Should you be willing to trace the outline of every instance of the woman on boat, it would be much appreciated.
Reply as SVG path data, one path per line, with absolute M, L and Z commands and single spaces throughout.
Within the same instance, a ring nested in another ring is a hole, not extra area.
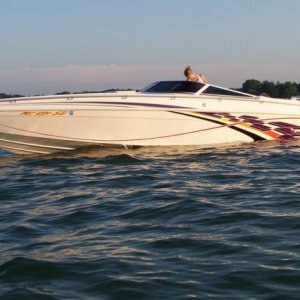
M 184 75 L 185 75 L 188 81 L 194 81 L 202 83 L 208 83 L 208 81 L 206 77 L 204 76 L 206 75 L 200 74 L 195 74 L 191 68 L 191 66 L 187 66 L 184 71 Z

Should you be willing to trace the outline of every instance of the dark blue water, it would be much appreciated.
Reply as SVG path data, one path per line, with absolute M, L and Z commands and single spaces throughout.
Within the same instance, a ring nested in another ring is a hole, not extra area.
M 0 228 L 0 299 L 300 299 L 300 143 L 291 142 L 286 144 L 266 143 L 229 148 L 210 149 L 184 148 L 173 149 L 103 150 L 96 149 L 44 157 L 15 157 L 3 152 L 0 158 Z

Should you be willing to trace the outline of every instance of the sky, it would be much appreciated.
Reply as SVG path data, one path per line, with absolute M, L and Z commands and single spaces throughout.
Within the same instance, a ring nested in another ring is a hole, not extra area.
M 48 94 L 66 91 L 74 92 L 87 91 L 99 91 L 111 88 L 128 88 L 139 89 L 155 81 L 185 79 L 183 73 L 185 67 L 190 64 L 196 73 L 203 73 L 211 83 L 226 87 L 239 88 L 245 80 L 253 78 L 259 80 L 300 82 L 300 43 L 299 24 L 300 0 L 139 0 L 0 0 L 0 93 L 18 93 L 24 95 Z

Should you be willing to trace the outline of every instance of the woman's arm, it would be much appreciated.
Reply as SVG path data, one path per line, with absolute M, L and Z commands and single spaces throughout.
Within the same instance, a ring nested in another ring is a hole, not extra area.
M 200 74 L 199 74 L 201 78 L 204 83 L 209 83 L 206 77 L 204 76 L 206 75 Z

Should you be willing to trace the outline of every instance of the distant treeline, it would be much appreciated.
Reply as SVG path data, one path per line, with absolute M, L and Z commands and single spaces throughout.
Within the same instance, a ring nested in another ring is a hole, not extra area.
M 127 89 L 110 89 L 99 91 L 91 91 L 73 92 L 65 91 L 56 93 L 55 95 L 60 95 L 77 94 L 94 93 L 102 93 L 109 92 L 126 91 L 131 91 L 134 89 L 129 88 Z M 25 97 L 22 95 L 16 94 L 12 94 L 0 93 L 0 99 L 8 98 L 12 98 Z M 34 95 L 37 96 L 42 96 L 40 95 Z
M 10 94 L 0 93 L 0 99 L 7 98 L 11 98 L 24 97 L 22 95 L 16 94 Z
M 283 83 L 278 82 L 274 83 L 273 81 L 261 81 L 254 79 L 248 79 L 243 83 L 241 88 L 236 89 L 236 90 L 256 95 L 262 95 L 271 97 L 276 98 L 285 98 L 287 99 L 296 96 L 300 95 L 300 83 L 298 83 L 287 81 Z M 56 94 L 58 95 L 70 94 L 89 93 L 97 93 L 110 92 L 121 91 L 118 89 L 108 89 L 110 90 L 98 91 L 71 92 L 66 91 L 62 92 Z M 10 94 L 0 93 L 0 99 L 7 98 L 13 98 L 22 97 L 22 95 L 16 94 Z M 129 91 L 133 89 L 131 89 L 125 89 Z
M 288 81 L 283 83 L 277 82 L 275 83 L 271 81 L 261 81 L 254 79 L 249 79 L 244 82 L 241 89 L 237 89 L 243 92 L 252 94 L 257 95 L 263 95 L 275 98 L 291 98 L 291 97 L 300 95 L 300 83 L 297 83 Z
M 61 92 L 55 94 L 58 95 L 62 95 L 73 94 L 77 94 L 94 93 L 106 93 L 110 92 L 127 91 L 133 91 L 133 89 L 129 88 L 125 89 L 110 89 L 99 91 L 90 91 L 74 92 L 65 91 Z

